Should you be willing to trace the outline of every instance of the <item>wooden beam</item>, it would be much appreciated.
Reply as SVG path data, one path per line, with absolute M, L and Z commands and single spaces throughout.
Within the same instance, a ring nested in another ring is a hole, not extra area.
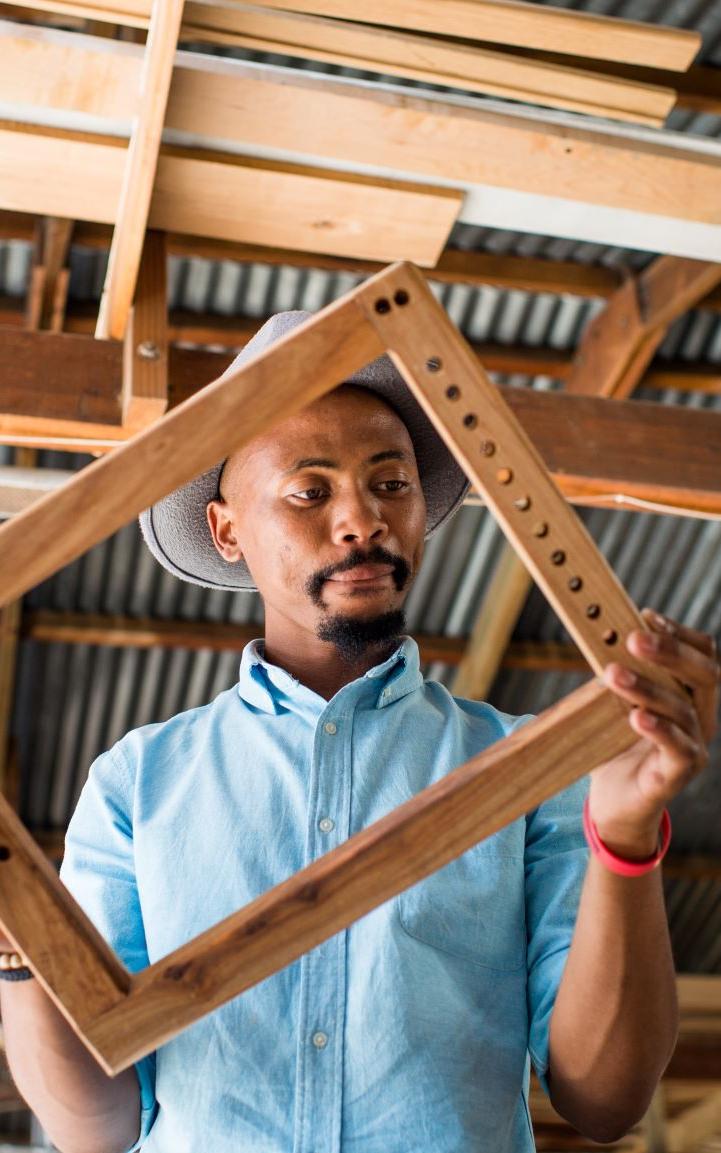
M 533 58 L 491 51 L 484 47 L 352 23 L 240 5 L 232 9 L 211 5 L 190 4 L 183 31 L 187 39 L 227 44 L 413 79 L 426 84 L 440 85 L 589 114 L 661 126 L 675 103 L 676 95 L 672 86 L 650 86 L 558 64 L 540 63 Z
M 701 45 L 701 35 L 696 32 L 623 20 L 587 13 L 507 0 L 445 0 L 441 7 L 432 0 L 370 0 L 360 8 L 350 0 L 255 0 L 263 8 L 291 8 L 298 12 L 312 13 L 478 41 L 526 47 L 530 49 L 635 63 L 684 71 L 691 63 Z
M 513 203 L 568 200 L 604 208 L 603 228 L 618 226 L 617 242 L 622 242 L 632 225 L 638 237 L 636 214 L 643 216 L 645 246 L 650 246 L 659 215 L 674 220 L 673 250 L 688 253 L 713 240 L 721 219 L 717 191 L 720 163 L 717 156 L 663 135 L 655 142 L 636 136 L 644 130 L 626 127 L 613 132 L 565 121 L 561 112 L 543 118 L 485 110 L 472 102 L 415 92 L 411 108 L 408 93 L 364 88 L 351 81 L 307 76 L 280 77 L 270 68 L 252 71 L 242 62 L 209 58 L 200 71 L 190 68 L 180 53 L 165 124 L 203 140 L 223 140 L 248 152 L 272 149 L 297 155 L 301 139 L 307 164 L 328 164 L 354 171 L 359 167 L 401 180 L 444 181 L 461 187 L 468 194 L 467 220 L 479 202 L 489 203 L 489 188 L 513 188 L 520 196 Z M 63 171 L 64 153 L 45 142 L 40 162 L 26 140 L 0 138 L 1 207 L 104 221 L 115 218 L 105 202 L 108 194 L 117 201 L 122 173 L 96 171 L 110 156 L 102 152 L 84 160 L 75 140 L 72 169 L 89 187 L 85 196 L 74 187 L 39 190 L 37 176 L 40 165 Z M 57 202 L 82 199 L 87 212 L 61 212 Z M 104 188 L 103 211 L 91 209 L 99 186 Z M 657 232 L 659 249 L 669 242 L 669 224 Z M 170 221 L 155 220 L 155 227 L 179 231 Z M 310 250 L 319 247 L 318 237 L 304 246 Z M 259 105 L 267 110 L 261 119 L 253 113 Z M 589 236 L 601 215 L 589 220 Z M 213 191 L 205 187 L 201 207 Z M 3 158 L 10 149 L 14 164 Z
M 486 698 L 501 666 L 518 618 L 527 598 L 531 581 L 526 568 L 509 545 L 504 543 L 487 589 L 482 599 L 462 661 L 457 670 L 453 683 L 453 693 L 458 696 L 479 699 Z
M 124 337 L 135 289 L 149 215 L 175 53 L 183 9 L 183 0 L 153 0 L 141 73 L 137 116 L 134 123 L 125 164 L 115 226 L 95 336 L 102 339 L 120 339 Z
M 635 402 L 610 404 L 595 398 L 566 396 L 561 393 L 509 388 L 502 391 L 564 493 L 573 500 L 585 502 L 599 497 L 612 506 L 618 497 L 716 516 L 721 512 L 718 461 L 721 457 L 721 414 L 681 407 Z M 0 443 L 23 443 L 23 438 L 35 438 L 35 442 L 69 448 L 76 445 L 101 453 L 127 440 L 128 432 L 120 423 L 121 346 L 74 336 L 22 333 L 11 329 L 0 335 L 0 411 L 8 412 L 10 403 L 34 412 L 61 408 L 67 419 L 26 415 L 0 416 Z M 229 356 L 170 348 L 171 406 L 200 391 L 205 381 L 218 377 L 229 363 Z M 102 408 L 114 415 L 113 423 L 93 423 L 90 416 Z M 587 451 L 590 442 L 598 448 L 593 456 Z M 85 386 L 78 399 L 78 382 Z
M 428 84 L 438 84 L 597 115 L 661 126 L 677 98 L 672 85 L 652 85 L 560 64 L 453 42 L 324 18 L 258 9 L 251 6 L 187 5 L 181 35 L 186 41 L 230 44 L 406 77 Z M 0 83 L 0 99 L 36 107 L 54 107 L 83 111 L 83 103 L 92 98 L 96 115 L 125 119 L 140 107 L 130 77 L 137 60 L 129 54 L 114 60 L 111 52 L 91 51 L 89 39 L 70 33 L 0 22 L 4 68 Z M 64 84 L 57 84 L 58 71 L 67 77 Z
M 327 252 L 372 258 L 386 262 L 412 256 L 420 265 L 433 266 L 444 247 L 462 201 L 462 193 L 453 189 L 373 178 L 266 161 L 262 162 L 224 154 L 166 147 L 160 152 L 149 221 L 153 229 L 191 232 L 258 243 L 278 241 L 294 248 L 324 248 Z M 0 205 L 13 209 L 22 204 L 40 211 L 71 216 L 108 223 L 114 219 L 125 154 L 117 138 L 89 139 L 54 130 L 19 129 L 7 126 L 0 129 Z M 64 182 L 47 181 L 48 172 L 61 169 L 67 174 Z
M 83 423 L 120 424 L 120 346 L 91 342 L 87 337 L 6 329 L 0 333 L 2 356 L 0 360 L 0 411 L 4 414 L 31 414 L 35 418 L 66 420 Z
M 682 71 L 689 66 L 702 43 L 697 32 L 555 8 L 543 8 L 516 0 L 446 0 L 440 9 L 432 0 L 394 0 L 390 4 L 372 0 L 361 9 L 348 0 L 257 0 L 255 4 L 267 8 L 290 8 L 294 11 L 328 16 L 473 40 L 526 47 L 535 50 L 635 63 Z M 148 19 L 149 0 L 97 0 L 93 3 L 76 0 L 28 0 L 27 8 L 76 15 L 146 28 Z M 201 22 L 206 5 L 189 1 L 187 16 L 192 21 Z
M 630 395 L 639 383 L 657 348 L 662 341 L 669 323 L 690 308 L 721 282 L 721 263 L 709 263 L 666 256 L 659 258 L 636 278 L 629 278 L 587 328 L 574 359 L 574 366 L 566 382 L 567 391 L 579 394 L 621 397 Z
M 123 351 L 122 423 L 131 429 L 138 430 L 159 419 L 168 408 L 167 268 L 165 234 L 149 230 L 145 237 L 137 284 L 134 306 L 130 315 Z

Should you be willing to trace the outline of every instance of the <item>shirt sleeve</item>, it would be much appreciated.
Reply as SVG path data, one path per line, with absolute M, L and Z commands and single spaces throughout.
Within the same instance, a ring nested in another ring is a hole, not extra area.
M 132 972 L 145 968 L 149 963 L 135 874 L 132 829 L 132 774 L 117 746 L 94 761 L 68 828 L 60 878 L 125 966 Z M 135 1065 L 141 1095 L 141 1124 L 138 1139 L 126 1153 L 137 1151 L 147 1137 L 157 1112 L 155 1093 L 155 1054 L 150 1054 Z
M 529 1051 L 536 1072 L 547 1093 L 547 1082 L 550 1020 L 574 931 L 580 896 L 588 861 L 588 851 L 582 828 L 582 809 L 588 786 L 587 777 L 548 800 L 527 816 L 525 861 L 528 968 L 527 991 L 530 1028 Z

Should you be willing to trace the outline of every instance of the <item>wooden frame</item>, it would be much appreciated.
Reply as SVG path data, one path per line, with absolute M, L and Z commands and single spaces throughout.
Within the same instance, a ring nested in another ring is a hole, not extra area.
M 0 603 L 8 602 L 93 545 L 167 493 L 331 389 L 363 365 L 387 350 L 418 400 L 486 500 L 502 528 L 564 620 L 596 674 L 642 620 L 551 479 L 531 443 L 414 266 L 402 262 L 371 279 L 303 324 L 228 378 L 214 382 L 150 428 L 0 528 Z M 594 680 L 512 736 L 473 759 L 272 890 L 137 975 L 127 972 L 62 885 L 10 807 L 0 798 L 0 924 L 16 946 L 27 954 L 37 977 L 104 1069 L 116 1073 L 208 1012 L 284 966 L 402 890 L 422 879 L 608 758 L 627 748 L 636 738 L 627 721 L 627 707 Z M 659 682 L 674 684 L 664 671 L 637 663 L 625 651 L 623 659 Z

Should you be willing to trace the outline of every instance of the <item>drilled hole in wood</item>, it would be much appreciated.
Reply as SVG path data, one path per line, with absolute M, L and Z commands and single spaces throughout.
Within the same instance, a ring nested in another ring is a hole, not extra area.
M 429 372 L 434 373 L 438 372 L 442 367 L 442 361 L 437 357 L 430 357 L 426 363 L 426 368 Z
M 603 640 L 605 644 L 610 645 L 614 645 L 617 643 L 618 637 L 616 630 L 611 629 L 607 629 L 603 634 Z
M 397 305 L 402 307 L 406 305 L 409 301 L 409 294 L 405 290 L 399 289 L 394 295 L 394 300 Z
M 524 496 L 515 500 L 514 503 L 515 508 L 520 511 L 525 511 L 529 509 L 531 505 L 531 500 L 528 496 Z
M 565 562 L 566 556 L 565 551 L 558 549 L 552 553 L 550 557 L 552 564 L 559 566 Z
M 6 846 L 0 845 L 0 861 L 6 861 L 11 858 L 11 853 L 10 849 Z
M 457 400 L 460 396 L 460 389 L 454 385 L 450 385 L 446 390 L 446 397 L 450 400 Z
M 508 484 L 513 480 L 513 471 L 509 468 L 499 468 L 496 474 L 497 481 L 504 486 Z
M 568 582 L 568 586 L 571 591 L 576 592 L 580 590 L 583 586 L 583 582 L 581 578 L 576 576 L 570 578 Z
M 600 616 L 601 612 L 600 606 L 596 604 L 588 604 L 586 611 L 586 616 L 590 619 L 596 619 Z
M 380 298 L 374 303 L 375 311 L 380 314 L 387 314 L 391 309 L 390 301 L 386 298 Z
M 490 457 L 494 455 L 496 450 L 495 443 L 489 440 L 485 440 L 481 442 L 480 447 L 481 454 L 485 456 Z
M 534 525 L 533 532 L 534 536 L 541 538 L 545 537 L 548 533 L 549 530 L 547 522 L 539 522 Z
M 475 428 L 478 422 L 475 414 L 469 413 L 464 416 L 463 421 L 464 426 L 470 429 Z

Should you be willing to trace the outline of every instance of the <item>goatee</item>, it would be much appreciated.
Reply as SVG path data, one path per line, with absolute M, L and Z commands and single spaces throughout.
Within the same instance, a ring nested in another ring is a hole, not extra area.
M 365 620 L 339 614 L 327 617 L 318 624 L 317 633 L 318 638 L 333 644 L 339 656 L 349 664 L 356 664 L 371 648 L 389 647 L 393 641 L 399 641 L 406 630 L 405 613 L 401 610 L 393 610 L 370 619 Z

